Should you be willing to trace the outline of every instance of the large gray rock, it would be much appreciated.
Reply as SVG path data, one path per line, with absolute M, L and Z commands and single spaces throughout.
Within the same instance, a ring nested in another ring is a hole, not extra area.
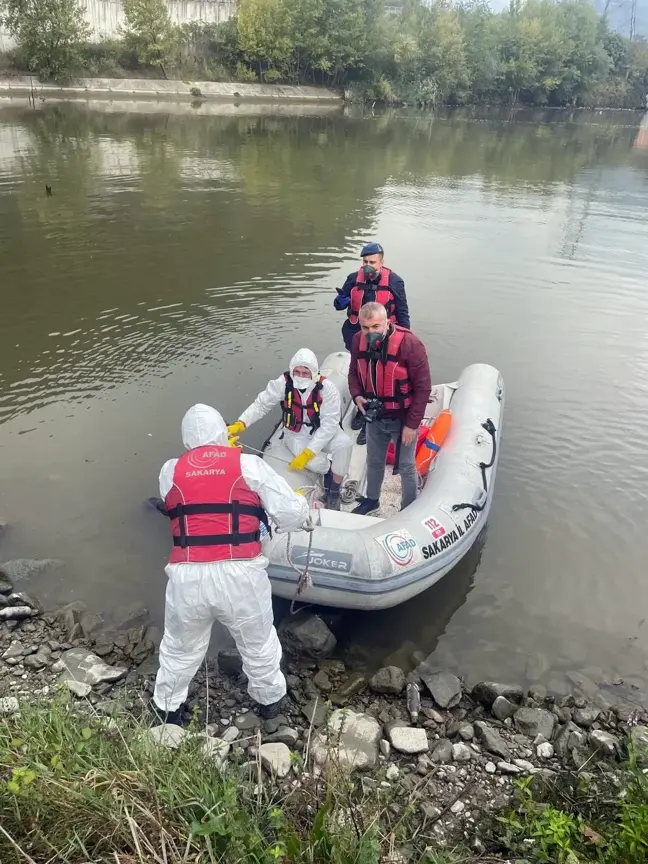
M 143 735 L 145 739 L 154 744 L 167 747 L 171 749 L 177 749 L 184 740 L 186 736 L 186 731 L 177 725 L 169 724 L 162 724 L 143 731 Z
M 347 678 L 337 689 L 331 696 L 331 700 L 335 705 L 346 705 L 350 699 L 362 691 L 366 686 L 366 678 L 359 672 L 355 672 L 350 674 Z
M 15 621 L 24 620 L 30 618 L 38 617 L 40 613 L 35 609 L 29 606 L 7 606 L 0 609 L 0 621 Z
M 302 712 L 310 724 L 317 728 L 323 725 L 326 721 L 328 711 L 326 703 L 320 698 L 312 699 L 301 708 Z
M 481 682 L 472 687 L 471 696 L 487 708 L 490 709 L 498 696 L 502 696 L 511 702 L 518 704 L 521 703 L 524 693 L 521 687 L 514 685 L 507 685 L 494 682 Z
M 437 741 L 433 748 L 431 756 L 432 761 L 436 763 L 447 763 L 451 761 L 453 752 L 453 746 L 449 739 L 443 738 Z
M 552 713 L 544 709 L 527 707 L 519 708 L 514 717 L 514 722 L 518 730 L 529 737 L 534 738 L 539 734 L 543 735 L 547 740 L 551 740 L 556 718 Z
M 298 731 L 290 727 L 282 726 L 274 733 L 265 736 L 265 742 L 270 743 L 281 743 L 293 749 L 298 741 L 299 735 Z
M 280 629 L 283 644 L 290 653 L 299 656 L 305 655 L 317 659 L 322 659 L 331 654 L 336 645 L 336 638 L 324 622 L 319 616 L 302 613 L 291 619 L 285 619 Z
M 0 572 L 0 595 L 9 595 L 13 590 L 13 585 L 11 581 Z
M 402 753 L 412 755 L 429 751 L 429 746 L 425 729 L 416 727 L 396 726 L 390 729 L 389 738 L 390 742 L 394 749 Z
M 260 746 L 258 753 L 263 766 L 268 772 L 280 779 L 285 777 L 289 772 L 291 765 L 291 754 L 287 745 L 283 743 L 265 743 Z
M 246 732 L 255 731 L 261 727 L 261 720 L 258 715 L 251 711 L 249 711 L 236 717 L 234 722 L 236 727 L 240 730 Z
M 25 592 L 16 592 L 11 594 L 6 598 L 9 606 L 27 606 L 34 610 L 36 610 L 39 615 L 43 614 L 44 609 L 39 600 Z
M 60 679 L 62 681 L 73 680 L 88 684 L 92 686 L 104 682 L 112 683 L 121 679 L 127 675 L 128 669 L 122 666 L 111 666 L 102 661 L 98 656 L 83 648 L 73 648 L 63 653 L 60 658 L 65 667 Z
M 352 770 L 369 770 L 375 766 L 378 759 L 381 728 L 377 721 L 369 716 L 344 709 L 340 709 L 333 712 L 329 721 L 326 734 L 319 732 L 312 741 L 311 752 L 314 763 L 322 768 L 330 758 L 333 763 Z
M 590 732 L 589 741 L 592 747 L 596 750 L 608 757 L 614 757 L 618 752 L 619 747 L 617 738 L 610 733 L 603 730 L 594 730 Z
M 315 686 L 323 693 L 328 693 L 332 690 L 333 686 L 327 673 L 322 668 L 314 674 L 312 681 Z
M 19 711 L 19 703 L 17 697 L 2 697 L 0 700 L 0 715 L 8 715 L 16 713 Z
M 24 658 L 23 663 L 24 667 L 33 671 L 37 671 L 45 668 L 48 664 L 48 657 L 40 651 Z
M 460 742 L 453 745 L 452 750 L 452 757 L 454 762 L 467 762 L 471 760 L 473 752 L 465 743 Z
M 511 754 L 509 748 L 496 730 L 483 721 L 477 721 L 474 725 L 477 739 L 485 750 L 493 754 L 498 756 L 505 761 L 510 761 Z
M 86 605 L 80 601 L 74 601 L 58 609 L 54 616 L 57 622 L 64 630 L 68 641 L 88 636 L 90 631 L 90 626 L 88 622 L 88 614 Z
M 513 716 L 518 709 L 519 706 L 505 698 L 504 696 L 498 696 L 493 703 L 491 710 L 493 716 L 502 721 L 503 721 Z
M 572 720 L 579 726 L 585 728 L 590 728 L 598 718 L 600 714 L 600 709 L 593 707 L 584 707 L 586 708 L 575 709 L 572 713 Z
M 56 559 L 44 559 L 40 560 L 23 558 L 25 559 L 16 559 L 0 564 L 0 575 L 6 580 L 13 583 L 29 578 L 34 575 L 43 571 L 57 568 L 62 566 L 63 562 Z
M 78 681 L 69 679 L 65 681 L 67 688 L 71 693 L 79 698 L 83 698 L 88 697 L 92 690 L 91 685 Z
M 564 761 L 572 750 L 574 746 L 578 746 L 579 741 L 578 736 L 582 736 L 581 730 L 573 722 L 569 721 L 560 728 L 553 743 L 556 754 L 560 759 Z
M 437 670 L 425 661 L 417 667 L 417 672 L 431 694 L 437 706 L 441 708 L 451 708 L 457 705 L 461 698 L 462 687 L 459 678 L 451 673 Z
M 230 749 L 229 743 L 220 738 L 202 735 L 204 742 L 201 748 L 203 756 L 207 759 L 217 763 L 218 765 L 222 765 L 226 759 Z
M 20 657 L 24 655 L 26 651 L 25 647 L 22 644 L 19 640 L 12 640 L 9 646 L 2 655 L 2 658 L 6 660 L 7 659 Z
M 399 695 L 405 687 L 406 681 L 405 673 L 399 667 L 393 666 L 390 666 L 379 669 L 371 679 L 369 683 L 370 688 L 375 692 L 388 695 Z

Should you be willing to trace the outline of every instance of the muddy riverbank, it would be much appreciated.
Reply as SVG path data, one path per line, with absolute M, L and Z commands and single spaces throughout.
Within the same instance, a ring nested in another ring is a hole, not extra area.
M 342 93 L 325 87 L 212 82 L 137 78 L 112 79 L 108 78 L 84 78 L 74 79 L 64 84 L 42 83 L 32 76 L 0 77 L 0 97 L 27 97 L 35 102 L 53 99 L 86 100 L 90 99 L 123 100 L 183 101 L 204 102 L 210 101 L 241 102 L 279 102 L 342 103 Z

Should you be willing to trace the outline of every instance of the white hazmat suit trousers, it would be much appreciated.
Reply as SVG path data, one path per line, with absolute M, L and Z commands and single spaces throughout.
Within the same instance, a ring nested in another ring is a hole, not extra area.
M 160 647 L 159 666 L 153 700 L 162 711 L 174 711 L 186 700 L 190 682 L 200 666 L 208 649 L 213 621 L 217 620 L 228 629 L 241 655 L 250 697 L 260 704 L 270 706 L 286 694 L 286 681 L 280 669 L 282 651 L 273 622 L 270 584 L 266 570 L 268 560 L 261 555 L 253 559 L 197 563 L 170 564 L 165 568 L 168 578 L 165 609 L 165 631 Z M 247 485 L 260 496 L 262 504 L 268 515 L 282 530 L 290 531 L 302 528 L 310 516 L 306 500 L 293 492 L 285 481 L 257 456 L 241 455 L 241 470 Z M 226 426 L 219 413 L 209 406 L 197 405 L 187 411 L 182 424 L 183 442 L 188 449 L 207 444 L 227 444 Z M 168 460 L 160 474 L 160 495 L 164 499 L 172 487 L 176 460 Z

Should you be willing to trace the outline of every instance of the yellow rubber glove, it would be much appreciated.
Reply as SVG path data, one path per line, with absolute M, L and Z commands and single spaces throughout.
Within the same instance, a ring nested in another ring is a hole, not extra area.
M 306 448 L 291 461 L 288 466 L 288 470 L 294 470 L 296 471 L 303 470 L 310 461 L 314 458 L 316 454 L 308 448 Z
M 229 447 L 243 447 L 239 442 L 239 435 L 247 428 L 243 421 L 238 420 L 234 423 L 227 426 L 228 441 Z
M 243 432 L 246 428 L 246 424 L 241 420 L 237 420 L 236 422 L 227 426 L 227 433 L 229 437 L 236 435 Z

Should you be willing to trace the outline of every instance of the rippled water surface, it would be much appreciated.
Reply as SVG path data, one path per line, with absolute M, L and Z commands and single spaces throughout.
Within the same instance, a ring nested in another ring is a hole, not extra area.
M 75 597 L 102 611 L 139 599 L 161 616 L 168 527 L 141 502 L 155 492 L 159 466 L 180 450 L 179 423 L 184 410 L 195 401 L 211 402 L 230 418 L 306 343 L 322 356 L 340 345 L 341 318 L 331 307 L 334 289 L 356 265 L 360 243 L 377 237 L 388 250 L 388 264 L 405 278 L 414 328 L 428 344 L 434 379 L 452 381 L 466 364 L 482 360 L 500 367 L 507 385 L 505 429 L 493 511 L 484 547 L 416 602 L 376 615 L 344 615 L 337 623 L 353 662 L 372 667 L 388 659 L 407 664 L 418 649 L 473 679 L 484 676 L 541 682 L 560 692 L 576 672 L 597 681 L 623 678 L 638 700 L 648 689 L 648 219 L 648 153 L 633 146 L 640 117 L 631 113 L 432 117 L 428 115 L 345 116 L 339 111 L 229 109 L 223 116 L 193 116 L 188 108 L 109 106 L 94 111 L 75 105 L 42 107 L 36 111 L 9 105 L 0 111 L 0 514 L 13 525 L 0 546 L 0 557 L 60 557 L 66 566 L 32 585 L 51 604 Z M 258 446 L 271 423 L 253 428 L 247 439 Z

